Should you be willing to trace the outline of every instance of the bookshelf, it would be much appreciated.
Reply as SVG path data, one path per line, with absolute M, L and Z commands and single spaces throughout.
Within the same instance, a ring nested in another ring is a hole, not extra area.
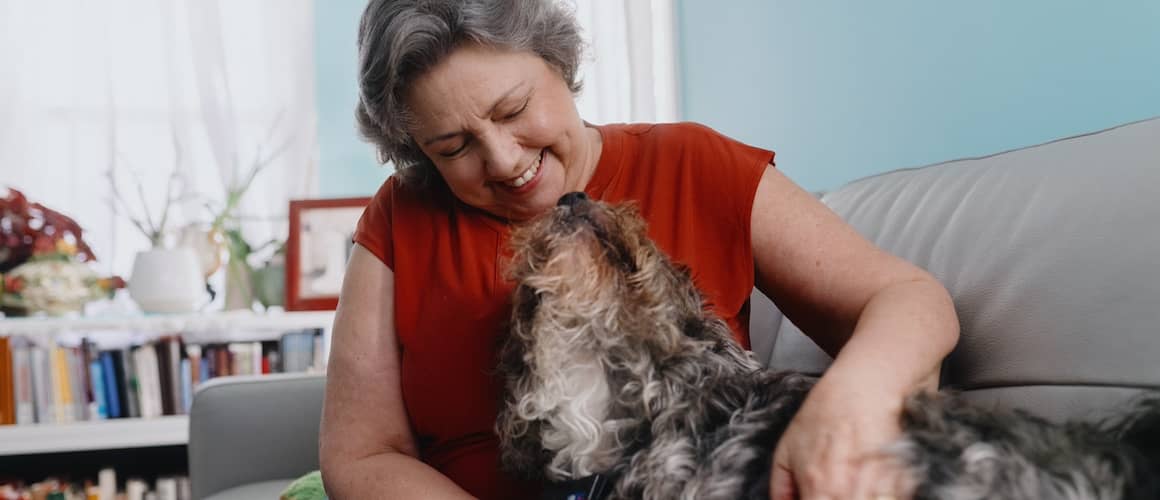
M 7 354 L 12 367 L 18 347 L 29 361 L 34 350 L 46 351 L 52 368 L 47 377 L 33 376 L 62 391 L 37 398 L 37 414 L 16 424 L 0 425 L 0 485 L 7 478 L 31 482 L 53 477 L 96 478 L 98 467 L 116 469 L 119 474 L 150 478 L 185 475 L 185 448 L 188 442 L 189 421 L 185 410 L 198 383 L 194 351 L 200 357 L 202 381 L 219 376 L 260 374 L 266 371 L 322 370 L 329 348 L 334 311 L 289 312 L 276 310 L 267 312 L 238 311 L 172 315 L 102 315 L 98 316 L 11 318 L 0 317 L 0 342 L 8 341 L 0 356 Z M 101 355 L 123 353 L 111 371 L 113 380 L 83 372 L 85 365 L 93 369 L 105 359 L 87 358 L 84 345 Z M 98 378 L 108 387 L 119 384 L 120 396 L 97 396 Z M 122 413 L 119 418 L 104 410 L 110 405 L 117 405 Z M 47 418 L 39 412 L 40 401 L 48 401 Z M 60 395 L 71 392 L 72 403 L 61 404 Z M 3 375 L 0 383 L 16 384 L 14 377 Z M 170 368 L 168 378 L 162 373 L 158 390 L 157 374 Z M 146 405 L 147 379 L 153 385 Z M 133 404 L 126 401 L 129 392 L 137 396 Z M 140 371 L 142 366 L 153 368 L 152 374 Z M 150 358 L 136 357 L 147 350 Z M 125 413 L 132 404 L 132 417 Z
M 0 426 L 0 456 L 10 456 L 113 449 L 122 449 L 185 445 L 188 437 L 188 418 L 182 415 L 142 419 L 121 419 L 77 422 L 66 424 L 41 424 Z
M 200 335 L 217 332 L 266 332 L 273 330 L 288 330 L 312 328 L 330 329 L 334 316 L 334 311 L 320 311 L 255 313 L 250 311 L 228 311 L 196 314 L 88 317 L 0 318 L 0 336 L 19 335 L 39 337 L 80 332 L 105 331 L 178 332 Z M 223 339 L 244 341 L 251 340 L 242 333 L 241 337 Z

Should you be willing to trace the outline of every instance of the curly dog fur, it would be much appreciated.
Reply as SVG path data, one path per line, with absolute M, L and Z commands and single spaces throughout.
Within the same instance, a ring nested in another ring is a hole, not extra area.
M 686 269 L 672 261 L 648 239 L 644 222 L 631 205 L 608 205 L 572 192 L 553 211 L 516 229 L 512 237 L 514 256 L 509 275 L 516 283 L 510 331 L 503 346 L 500 369 L 506 380 L 505 400 L 497 424 L 504 469 L 533 480 L 562 481 L 600 473 L 613 477 L 611 498 L 700 499 L 767 498 L 772 451 L 814 382 L 802 374 L 767 370 L 733 341 L 728 326 L 709 311 Z M 910 474 L 915 499 L 1079 499 L 1160 498 L 1160 405 L 1155 398 L 1142 399 L 1134 410 L 1115 422 L 1054 424 L 1021 411 L 973 406 L 949 393 L 912 395 L 903 407 L 903 439 L 883 451 L 884 459 L 898 460 Z

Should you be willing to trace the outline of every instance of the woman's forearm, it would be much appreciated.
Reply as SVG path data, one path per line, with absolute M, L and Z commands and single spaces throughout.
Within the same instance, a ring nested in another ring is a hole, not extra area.
M 899 283 L 885 288 L 874 296 L 865 306 L 852 334 L 827 373 L 831 378 L 858 381 L 859 387 L 877 389 L 891 393 L 906 394 L 918 389 L 937 389 L 938 377 L 942 361 L 955 345 L 959 334 L 959 325 L 950 296 L 938 282 L 932 279 L 925 279 Z
M 398 499 L 415 498 L 449 500 L 472 499 L 473 497 L 437 470 L 410 455 L 392 452 L 374 455 L 360 459 L 323 467 L 323 481 L 328 497 L 336 500 L 369 498 Z

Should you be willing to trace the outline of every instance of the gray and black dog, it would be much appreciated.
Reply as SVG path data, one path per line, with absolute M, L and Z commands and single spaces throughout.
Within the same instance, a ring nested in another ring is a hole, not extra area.
M 645 224 L 632 205 L 608 205 L 571 192 L 550 212 L 513 231 L 513 258 L 509 275 L 516 283 L 510 330 L 503 347 L 500 369 L 505 379 L 505 398 L 497 424 L 504 468 L 523 477 L 556 483 L 596 475 L 609 478 L 608 499 L 768 499 L 772 451 L 814 382 L 801 374 L 766 370 L 733 341 L 728 326 L 709 311 L 685 268 L 675 264 L 647 237 Z M 1144 398 L 1116 421 L 1053 423 L 1021 411 L 974 406 L 949 393 L 924 393 L 908 398 L 902 411 L 902 439 L 882 452 L 906 470 L 915 499 L 1159 499 L 1160 493 L 1160 399 Z

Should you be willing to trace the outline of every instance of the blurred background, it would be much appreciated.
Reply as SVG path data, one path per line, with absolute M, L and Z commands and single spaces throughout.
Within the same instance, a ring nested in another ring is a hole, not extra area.
M 331 325 L 355 220 L 393 168 L 376 162 L 373 149 L 358 136 L 353 113 L 358 94 L 356 35 L 365 0 L 0 0 L 0 499 L 22 488 L 100 487 L 98 498 L 142 498 L 149 483 L 165 500 L 191 488 L 186 443 L 196 440 L 186 415 L 198 385 L 223 376 L 325 371 Z M 1160 1 L 980 0 L 971 1 L 563 0 L 574 8 L 588 44 L 577 107 L 590 123 L 697 121 L 744 142 L 777 151 L 777 166 L 809 191 L 822 192 L 879 172 L 995 153 L 1160 116 Z
M 778 151 L 778 167 L 809 190 L 824 191 L 865 175 L 962 157 L 983 155 L 1160 115 L 1160 3 L 1150 0 L 1095 3 L 1079 1 L 872 2 L 737 0 L 572 0 L 589 42 L 581 114 L 592 123 L 689 120 L 702 122 L 740 140 Z M 352 113 L 357 95 L 355 35 L 364 0 L 200 0 L 0 0 L 0 184 L 73 219 L 82 227 L 100 273 L 129 275 L 137 252 L 206 238 L 241 239 L 248 248 L 242 257 L 255 269 L 274 256 L 287 239 L 288 200 L 370 196 L 393 169 L 376 164 L 372 149 L 358 137 Z

